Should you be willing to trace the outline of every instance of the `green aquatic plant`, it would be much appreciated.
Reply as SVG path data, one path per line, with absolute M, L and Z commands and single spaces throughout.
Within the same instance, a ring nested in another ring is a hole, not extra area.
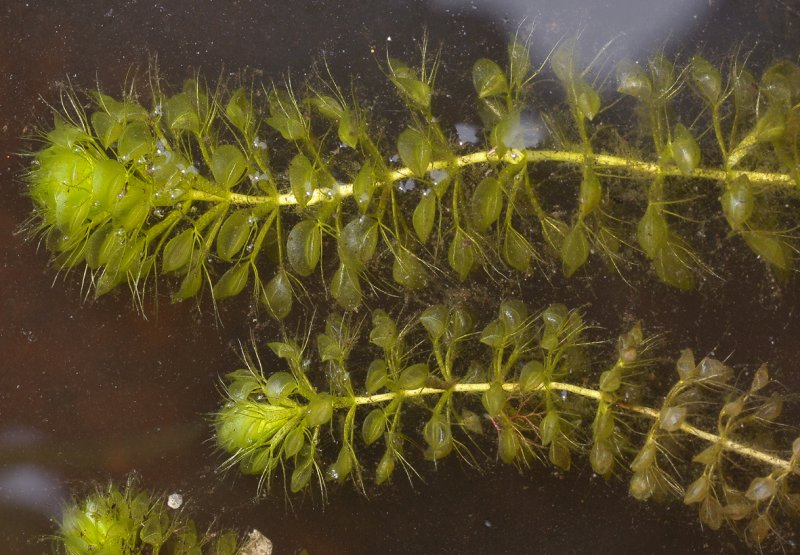
M 81 499 L 76 499 L 65 506 L 56 541 L 56 551 L 70 555 L 86 555 L 98 553 L 112 555 L 157 554 L 230 555 L 239 554 L 240 540 L 234 531 L 198 532 L 193 520 L 177 506 L 169 507 L 166 497 L 154 495 L 142 489 L 135 478 L 130 478 L 124 487 L 120 488 L 112 484 Z
M 697 55 L 679 69 L 661 53 L 641 65 L 625 60 L 610 74 L 597 59 L 583 65 L 577 41 L 565 41 L 539 66 L 532 65 L 526 44 L 513 40 L 504 66 L 485 58 L 472 66 L 473 99 L 483 130 L 478 145 L 463 144 L 451 123 L 436 113 L 439 63 L 424 47 L 418 68 L 388 57 L 384 72 L 408 114 L 397 134 L 387 139 L 395 122 L 380 121 L 355 92 L 351 97 L 329 79 L 315 79 L 305 85 L 207 84 L 198 76 L 171 93 L 156 74 L 145 91 L 133 86 L 118 99 L 96 90 L 87 97 L 65 90 L 52 129 L 43 133 L 26 181 L 35 209 L 27 227 L 46 243 L 60 272 L 83 268 L 84 284 L 99 296 L 127 283 L 140 307 L 148 284 L 171 283 L 175 300 L 190 299 L 207 287 L 214 302 L 250 291 L 275 319 L 284 320 L 305 293 L 343 308 L 303 340 L 289 336 L 268 345 L 285 367 L 265 373 L 256 359 L 227 377 L 224 405 L 215 416 L 216 441 L 228 457 L 223 467 L 257 475 L 265 492 L 279 477 L 289 493 L 349 480 L 365 492 L 368 476 L 380 484 L 390 481 L 398 468 L 414 475 L 414 449 L 436 464 L 454 452 L 470 465 L 482 467 L 489 449 L 502 461 L 523 468 L 546 461 L 565 472 L 583 455 L 598 476 L 628 478 L 630 495 L 639 499 L 679 497 L 698 508 L 701 523 L 714 530 L 728 523 L 758 545 L 796 523 L 800 445 L 795 428 L 777 424 L 784 398 L 760 366 L 745 387 L 724 362 L 683 350 L 669 374 L 638 324 L 620 337 L 608 364 L 600 362 L 609 345 L 594 340 L 580 313 L 555 304 L 533 315 L 521 301 L 505 300 L 496 319 L 482 322 L 464 305 L 405 303 L 421 310 L 400 320 L 390 302 L 373 311 L 367 346 L 357 317 L 366 297 L 467 280 L 478 273 L 509 282 L 558 265 L 567 277 L 583 272 L 593 253 L 624 278 L 629 266 L 647 260 L 659 280 L 683 291 L 717 269 L 704 253 L 712 240 L 693 245 L 693 236 L 710 234 L 731 250 L 750 248 L 780 279 L 791 280 L 798 222 L 800 68 L 789 62 L 775 63 L 757 80 L 738 58 L 718 68 Z
M 766 365 L 758 368 L 743 388 L 727 364 L 708 356 L 698 361 L 690 349 L 683 350 L 671 370 L 651 355 L 653 345 L 638 323 L 616 340 L 613 362 L 599 363 L 598 348 L 579 312 L 554 304 L 533 315 L 521 301 L 505 300 L 496 318 L 482 323 L 464 306 L 434 305 L 400 323 L 380 308 L 373 312 L 367 347 L 348 318 L 336 313 L 328 319 L 324 331 L 300 343 L 290 338 L 268 344 L 282 368 L 266 372 L 254 362 L 226 376 L 225 403 L 215 417 L 217 445 L 229 455 L 223 469 L 238 465 L 244 473 L 260 475 L 259 487 L 269 489 L 277 476 L 284 476 L 286 489 L 295 494 L 317 482 L 326 493 L 327 483 L 350 481 L 364 491 L 366 477 L 380 484 L 389 482 L 400 467 L 412 478 L 415 450 L 435 464 L 454 452 L 471 466 L 480 466 L 484 447 L 491 446 L 500 461 L 523 468 L 548 462 L 566 472 L 576 456 L 587 456 L 594 472 L 604 477 L 625 476 L 635 499 L 682 497 L 684 504 L 697 506 L 701 523 L 715 531 L 728 522 L 756 545 L 796 525 L 800 501 L 800 439 L 797 429 L 777 424 L 785 399 L 770 381 Z
M 187 81 L 178 93 L 166 93 L 157 77 L 152 79 L 148 109 L 133 88 L 119 100 L 96 90 L 88 104 L 74 92 L 65 92 L 52 129 L 44 134 L 28 176 L 29 192 L 36 206 L 30 227 L 43 236 L 61 271 L 83 265 L 85 278 L 99 296 L 126 282 L 139 299 L 151 277 L 174 276 L 173 299 L 190 299 L 208 283 L 215 300 L 238 295 L 248 287 L 278 320 L 288 315 L 308 276 L 319 272 L 329 293 L 345 310 L 360 306 L 366 290 L 417 289 L 449 275 L 463 281 L 482 267 L 492 276 L 531 272 L 547 264 L 549 251 L 568 277 L 581 270 L 593 251 L 624 276 L 625 266 L 648 258 L 661 281 L 684 290 L 694 287 L 698 272 L 714 272 L 691 245 L 692 221 L 712 219 L 727 228 L 728 245 L 745 244 L 779 274 L 788 275 L 796 249 L 793 232 L 797 225 L 798 103 L 800 96 L 800 67 L 786 61 L 772 65 L 756 80 L 738 59 L 720 69 L 697 55 L 679 70 L 662 54 L 641 65 L 626 61 L 616 69 L 616 95 L 603 89 L 607 76 L 594 63 L 582 66 L 576 41 L 565 41 L 547 60 L 563 95 L 563 105 L 544 104 L 536 93 L 553 88 L 543 65 L 532 68 L 527 47 L 517 39 L 511 43 L 505 69 L 490 59 L 478 59 L 472 70 L 475 99 L 484 130 L 481 147 L 463 146 L 435 112 L 438 59 L 431 61 L 424 48 L 419 69 L 389 58 L 385 70 L 409 115 L 397 139 L 386 141 L 365 105 L 330 81 L 311 82 L 301 93 L 291 85 L 208 88 L 200 78 Z M 535 130 L 542 119 L 547 131 Z

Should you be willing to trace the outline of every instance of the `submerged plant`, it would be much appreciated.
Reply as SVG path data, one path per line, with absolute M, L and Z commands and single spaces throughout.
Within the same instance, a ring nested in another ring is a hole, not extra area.
M 546 263 L 545 252 L 555 253 L 566 275 L 575 274 L 595 251 L 618 273 L 642 252 L 662 281 L 684 290 L 694 287 L 698 271 L 712 271 L 690 245 L 691 221 L 721 213 L 733 244 L 745 244 L 777 272 L 785 276 L 793 266 L 797 197 L 799 67 L 786 61 L 772 65 L 758 81 L 738 60 L 721 70 L 697 55 L 681 70 L 660 54 L 643 66 L 625 61 L 616 70 L 618 97 L 606 101 L 593 65 L 581 66 L 575 41 L 565 41 L 548 59 L 564 95 L 564 108 L 542 105 L 534 93 L 547 86 L 542 67 L 532 68 L 526 46 L 515 39 L 509 47 L 506 70 L 487 58 L 476 61 L 472 73 L 478 111 L 483 123 L 483 150 L 464 147 L 434 113 L 437 64 L 424 55 L 420 69 L 389 58 L 386 71 L 409 113 L 408 124 L 393 141 L 383 141 L 367 110 L 333 83 L 311 84 L 302 96 L 291 86 L 208 89 L 200 79 L 188 80 L 177 94 L 165 94 L 157 77 L 151 85 L 152 105 L 146 109 L 133 91 L 118 100 L 96 91 L 87 110 L 77 94 L 65 93 L 52 130 L 44 134 L 27 180 L 36 208 L 30 227 L 44 236 L 60 270 L 85 264 L 85 275 L 99 296 L 126 282 L 140 296 L 148 280 L 161 274 L 176 276 L 175 300 L 193 297 L 208 283 L 216 300 L 239 295 L 249 286 L 274 317 L 285 318 L 309 275 L 320 272 L 331 295 L 346 310 L 361 305 L 365 289 L 420 288 L 449 274 L 463 281 L 481 267 L 492 275 L 531 271 Z M 547 173 L 557 175 L 558 195 L 554 196 Z M 544 118 L 548 137 L 534 125 Z
M 233 555 L 239 552 L 240 543 L 236 533 L 232 531 L 198 533 L 194 521 L 176 507 L 168 507 L 166 499 L 142 490 L 134 478 L 130 478 L 124 487 L 120 489 L 113 484 L 65 506 L 57 537 L 57 552 L 72 555 L 86 555 L 98 553 L 112 555 L 157 554 Z
M 411 477 L 416 450 L 435 463 L 453 453 L 476 467 L 482 457 L 474 452 L 490 445 L 502 462 L 526 467 L 547 461 L 561 470 L 569 471 L 575 456 L 588 456 L 593 471 L 605 477 L 627 476 L 630 494 L 637 499 L 680 497 L 686 505 L 697 505 L 701 522 L 715 531 L 727 522 L 757 544 L 796 525 L 800 504 L 800 437 L 797 430 L 777 424 L 784 398 L 771 384 L 766 366 L 760 366 L 744 389 L 734 384 L 733 369 L 710 356 L 697 361 L 691 350 L 681 351 L 664 391 L 654 386 L 664 367 L 650 356 L 652 341 L 645 339 L 639 323 L 618 339 L 613 363 L 598 363 L 581 315 L 556 304 L 532 315 L 521 301 L 505 300 L 494 320 L 480 323 L 465 307 L 434 305 L 402 324 L 380 309 L 374 311 L 368 337 L 374 351 L 361 344 L 347 317 L 331 315 L 323 332 L 304 345 L 290 339 L 268 344 L 286 368 L 266 373 L 253 362 L 227 376 L 226 403 L 215 416 L 217 444 L 230 456 L 224 468 L 238 465 L 244 473 L 260 475 L 260 487 L 269 488 L 276 474 L 285 476 L 287 490 L 296 493 L 317 482 L 325 493 L 327 482 L 351 481 L 363 491 L 366 477 L 385 484 L 400 467 Z
M 402 130 L 388 142 L 366 106 L 329 81 L 312 82 L 302 92 L 291 86 L 209 87 L 199 78 L 187 81 L 179 92 L 167 94 L 157 76 L 150 82 L 151 103 L 146 107 L 133 87 L 119 100 L 96 90 L 88 101 L 72 91 L 63 93 L 53 129 L 45 133 L 26 180 L 36 207 L 28 227 L 43 238 L 61 272 L 82 266 L 85 283 L 99 296 L 127 283 L 140 305 L 147 285 L 164 275 L 174 284 L 174 300 L 193 298 L 207 285 L 215 301 L 250 291 L 275 319 L 284 320 L 303 293 L 320 291 L 346 311 L 331 315 L 311 346 L 289 336 L 268 345 L 286 368 L 266 373 L 253 361 L 227 377 L 226 402 L 215 416 L 216 439 L 231 466 L 259 476 L 264 490 L 280 475 L 289 492 L 350 480 L 364 491 L 367 478 L 387 483 L 400 467 L 411 476 L 415 447 L 435 464 L 454 452 L 470 465 L 481 466 L 488 447 L 505 463 L 526 467 L 545 460 L 564 472 L 582 455 L 599 476 L 626 476 L 636 499 L 679 497 L 698 508 L 701 523 L 715 530 L 727 522 L 758 544 L 792 526 L 799 511 L 800 440 L 795 429 L 776 424 L 784 401 L 762 366 L 744 388 L 724 362 L 682 351 L 668 380 L 638 324 L 618 339 L 613 362 L 599 363 L 602 344 L 592 339 L 580 313 L 555 304 L 533 315 L 521 301 L 505 300 L 496 319 L 481 322 L 464 304 L 432 304 L 398 323 L 389 304 L 373 311 L 368 348 L 361 339 L 355 313 L 366 296 L 466 279 L 482 270 L 493 280 L 511 280 L 558 264 L 567 277 L 582 271 L 593 252 L 624 277 L 628 266 L 647 259 L 660 281 L 682 290 L 694 287 L 700 274 L 716 270 L 690 243 L 698 221 L 731 248 L 748 247 L 780 278 L 790 280 L 796 249 L 800 67 L 784 61 L 773 65 L 757 81 L 738 59 L 720 69 L 697 55 L 681 69 L 659 54 L 642 66 L 626 60 L 616 68 L 616 96 L 603 86 L 608 77 L 596 61 L 582 65 L 576 41 L 564 41 L 540 67 L 532 67 L 527 47 L 516 39 L 509 47 L 505 69 L 490 59 L 477 60 L 471 73 L 482 130 L 481 146 L 466 145 L 435 111 L 438 62 L 424 53 L 417 69 L 390 58 L 384 71 L 409 114 Z M 548 65 L 564 98 L 559 107 L 542 103 L 554 83 L 545 76 Z M 129 507 L 138 496 L 113 490 L 114 507 Z M 137 514 L 162 514 L 143 501 L 136 505 Z M 176 531 L 169 522 L 160 539 Z M 132 541 L 146 541 L 135 527 Z

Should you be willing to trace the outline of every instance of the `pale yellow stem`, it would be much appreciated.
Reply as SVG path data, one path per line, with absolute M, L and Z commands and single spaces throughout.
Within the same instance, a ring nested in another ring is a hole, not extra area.
M 776 468 L 787 469 L 791 468 L 791 462 L 780 457 L 747 445 L 706 431 L 685 422 L 680 425 L 680 431 L 711 443 L 718 444 L 724 450 L 730 451 L 742 456 L 760 461 Z M 572 393 L 595 400 L 603 400 L 622 409 L 654 419 L 658 418 L 660 412 L 653 408 L 619 402 L 615 401 L 614 397 L 597 390 L 562 382 L 549 382 L 550 390 L 563 391 Z M 390 402 L 399 395 L 406 397 L 415 397 L 429 395 L 442 395 L 446 389 L 424 387 L 414 390 L 403 390 L 399 392 L 391 392 L 368 396 L 358 396 L 350 400 L 347 404 L 366 405 Z M 450 391 L 461 393 L 481 393 L 489 389 L 493 383 L 455 384 Z M 518 391 L 518 383 L 503 383 L 503 389 L 507 391 Z M 535 391 L 544 391 L 544 385 L 540 385 Z
M 551 162 L 572 164 L 581 166 L 587 163 L 587 157 L 591 155 L 591 163 L 595 169 L 619 169 L 628 173 L 651 177 L 660 176 L 681 176 L 723 182 L 743 175 L 748 177 L 750 182 L 778 186 L 798 186 L 790 174 L 781 173 L 711 168 L 697 168 L 689 176 L 684 176 L 677 167 L 663 166 L 657 163 L 619 156 L 603 154 L 588 154 L 578 151 L 540 150 L 522 150 L 510 149 L 501 157 L 493 150 L 481 151 L 454 158 L 453 160 L 440 160 L 430 163 L 428 170 L 442 170 L 452 167 L 459 168 L 477 164 L 503 162 L 509 164 Z M 193 200 L 212 202 L 227 201 L 237 205 L 257 205 L 273 201 L 271 196 L 249 195 L 231 192 L 224 196 L 194 189 L 187 194 Z M 320 188 L 315 190 L 306 205 L 312 205 L 334 198 L 345 198 L 353 195 L 353 184 L 340 184 L 332 188 Z M 411 169 L 404 167 L 389 172 L 386 177 L 386 183 L 393 183 L 399 180 L 414 177 Z M 289 206 L 298 204 L 294 194 L 290 193 L 279 194 L 277 205 L 282 206 Z

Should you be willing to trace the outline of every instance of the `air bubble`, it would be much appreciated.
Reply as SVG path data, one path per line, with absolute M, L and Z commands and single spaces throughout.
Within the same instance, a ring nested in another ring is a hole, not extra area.
M 183 503 L 183 498 L 181 494 L 177 493 L 173 493 L 168 496 L 167 505 L 172 509 L 177 509 L 181 507 Z
M 247 222 L 249 225 L 253 225 L 257 223 L 258 219 L 255 215 L 250 215 L 247 220 Z
M 162 107 L 160 103 L 157 103 L 152 112 L 153 117 L 160 117 L 162 114 Z
M 162 218 L 164 214 L 163 215 L 163 211 L 161 208 L 157 208 L 153 211 L 153 215 L 158 218 Z
M 416 181 L 412 179 L 406 179 L 398 184 L 398 190 L 404 192 L 413 191 L 416 187 Z
M 184 190 L 183 190 L 179 188 L 174 188 L 176 189 L 171 190 L 169 195 L 171 200 L 176 200 L 180 198 L 184 195 Z
M 449 171 L 442 169 L 433 169 L 428 172 L 428 174 L 435 185 L 437 185 L 445 179 L 449 177 Z

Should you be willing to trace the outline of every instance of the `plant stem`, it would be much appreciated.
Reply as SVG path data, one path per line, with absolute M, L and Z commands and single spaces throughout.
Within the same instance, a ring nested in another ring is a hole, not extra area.
M 492 385 L 492 381 L 483 383 L 457 384 L 448 389 L 425 387 L 414 390 L 405 390 L 372 395 L 349 397 L 339 397 L 333 404 L 339 407 L 376 404 L 394 401 L 397 397 L 410 398 L 428 395 L 441 395 L 447 393 L 481 393 L 487 391 Z M 679 429 L 683 432 L 710 443 L 717 444 L 724 450 L 733 452 L 741 456 L 757 460 L 773 467 L 788 470 L 791 466 L 791 461 L 736 441 L 709 432 L 684 422 Z M 620 402 L 614 396 L 597 390 L 563 382 L 552 381 L 547 384 L 547 388 L 576 394 L 589 399 L 601 400 L 625 410 L 653 419 L 658 419 L 660 411 L 654 408 Z M 518 391 L 518 384 L 511 382 L 502 383 L 503 389 L 510 392 Z M 546 388 L 544 384 L 530 392 L 544 392 Z
M 557 150 L 523 150 L 510 149 L 501 157 L 493 150 L 476 152 L 458 157 L 452 160 L 440 160 L 430 163 L 428 170 L 466 167 L 477 164 L 502 162 L 510 164 L 546 162 L 566 163 L 581 166 L 591 163 L 596 169 L 620 169 L 629 173 L 644 176 L 656 177 L 661 176 L 689 177 L 724 182 L 742 175 L 747 176 L 750 182 L 776 186 L 799 186 L 789 173 L 784 173 L 708 168 L 697 168 L 688 176 L 684 176 L 678 168 L 621 156 L 588 153 L 581 151 Z M 186 194 L 193 200 L 216 202 L 225 200 L 237 205 L 257 205 L 274 201 L 280 206 L 296 205 L 297 201 L 293 193 L 283 193 L 277 197 L 229 193 L 224 196 L 201 190 L 193 189 Z M 306 204 L 311 205 L 322 202 L 334 197 L 345 198 L 353 195 L 353 184 L 342 184 L 332 188 L 317 188 Z M 411 168 L 403 167 L 386 173 L 386 183 L 393 183 L 399 180 L 414 177 Z

